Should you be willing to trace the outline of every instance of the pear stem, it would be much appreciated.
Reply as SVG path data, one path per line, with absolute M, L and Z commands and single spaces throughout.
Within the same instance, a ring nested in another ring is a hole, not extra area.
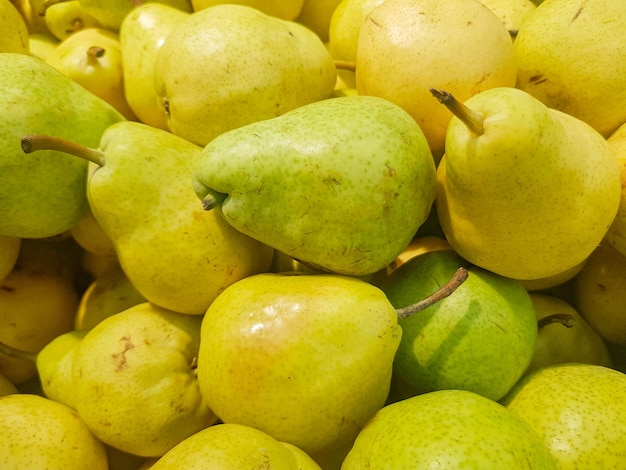
M 468 270 L 463 267 L 459 267 L 451 279 L 429 296 L 418 302 L 403 308 L 395 309 L 399 320 L 401 320 L 427 308 L 442 300 L 450 295 L 466 280 L 469 274 Z
M 105 166 L 105 157 L 103 152 L 98 149 L 92 148 L 50 135 L 36 134 L 38 135 L 28 135 L 21 138 L 21 146 L 23 151 L 28 154 L 36 151 L 45 150 L 53 150 L 63 152 L 89 161 L 101 166 Z
M 448 108 L 459 120 L 461 120 L 472 133 L 479 136 L 485 133 L 483 125 L 484 118 L 481 114 L 474 111 L 460 102 L 449 92 L 442 90 L 437 90 L 431 87 L 430 91 L 433 96 L 442 104 Z
M 570 328 L 574 326 L 575 320 L 574 315 L 567 313 L 553 313 L 555 314 L 548 315 L 538 320 L 537 325 L 539 330 L 546 326 L 550 324 L 558 323 L 562 325 L 567 328 Z
M 21 350 L 8 345 L 0 341 L 0 353 L 8 357 L 26 360 L 36 362 L 37 358 L 37 354 Z
M 65 1 L 70 1 L 68 0 L 47 0 L 42 3 L 38 12 L 38 16 L 45 17 L 47 9 L 52 6 L 56 4 L 61 3 Z
M 340 70 L 344 70 L 352 72 L 356 72 L 356 64 L 355 62 L 339 60 L 334 60 L 334 65 L 336 69 Z
M 92 46 L 88 48 L 87 53 L 88 59 L 96 59 L 100 58 L 104 56 L 107 50 L 99 46 Z

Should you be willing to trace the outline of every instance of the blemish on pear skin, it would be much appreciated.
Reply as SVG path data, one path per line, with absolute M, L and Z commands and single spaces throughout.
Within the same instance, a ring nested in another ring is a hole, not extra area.
M 124 343 L 124 349 L 119 353 L 115 353 L 111 355 L 115 363 L 115 367 L 116 371 L 124 370 L 127 366 L 126 352 L 134 348 L 134 344 L 131 341 L 129 336 L 124 336 L 119 340 Z
M 540 84 L 548 80 L 544 76 L 540 74 L 538 75 L 531 76 L 529 79 L 529 82 L 536 84 Z

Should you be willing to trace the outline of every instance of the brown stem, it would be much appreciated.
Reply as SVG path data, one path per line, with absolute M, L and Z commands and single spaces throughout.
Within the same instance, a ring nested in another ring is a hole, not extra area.
M 0 342 L 0 353 L 8 357 L 26 360 L 36 362 L 37 358 L 37 354 L 21 350 L 8 345 L 4 343 Z
M 555 314 L 548 315 L 542 318 L 537 321 L 537 325 L 539 330 L 546 326 L 550 324 L 556 323 L 560 323 L 563 327 L 569 328 L 573 327 L 575 322 L 575 318 L 572 314 L 566 313 L 553 313 Z
M 105 166 L 105 160 L 104 153 L 98 149 L 91 148 L 86 146 L 62 139 L 58 137 L 47 135 L 40 134 L 36 135 L 28 135 L 21 138 L 21 146 L 24 153 L 30 153 L 41 150 L 53 150 L 63 152 L 89 161 L 101 166 Z
M 354 72 L 356 71 L 356 65 L 354 62 L 348 61 L 338 60 L 334 60 L 334 64 L 336 69 L 340 70 L 344 70 Z
M 449 92 L 442 90 L 437 90 L 431 87 L 430 91 L 433 96 L 442 104 L 448 108 L 454 115 L 464 123 L 471 132 L 477 135 L 481 135 L 484 133 L 483 122 L 484 118 L 481 114 L 474 111 L 460 102 Z
M 88 48 L 87 52 L 88 58 L 100 58 L 104 56 L 107 50 L 99 46 L 92 46 Z
M 395 309 L 399 320 L 406 318 L 435 304 L 436 303 L 452 294 L 467 278 L 469 273 L 467 269 L 463 267 L 459 267 L 451 279 L 433 293 L 424 299 L 416 303 L 403 308 Z

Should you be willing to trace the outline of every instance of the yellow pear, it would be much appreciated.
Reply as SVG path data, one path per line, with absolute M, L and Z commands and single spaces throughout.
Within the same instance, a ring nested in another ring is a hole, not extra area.
M 4 375 L 0 374 L 0 397 L 17 393 L 19 393 L 19 392 L 16 386 L 7 378 Z
M 111 257 L 115 257 L 116 253 L 114 245 L 111 239 L 101 226 L 94 216 L 93 212 L 90 208 L 86 213 L 70 230 L 71 235 L 79 246 L 88 252 L 102 256 Z
M 16 7 L 8 0 L 2 0 L 0 3 L 0 34 L 0 53 L 5 52 L 24 53 L 29 54 L 29 43 L 28 38 L 29 32 L 25 21 Z
M 500 19 L 513 37 L 516 37 L 518 30 L 527 18 L 533 13 L 537 6 L 530 0 L 480 0 L 483 4 L 493 11 Z
M 606 241 L 612 245 L 617 251 L 626 257 L 626 122 L 608 137 L 607 141 L 611 150 L 617 159 L 619 164 L 622 187 L 621 199 L 617 213 L 605 237 Z
M 319 36 L 322 41 L 327 42 L 329 38 L 329 28 L 332 15 L 337 6 L 341 0 L 304 0 L 304 2 L 300 13 L 296 19 L 296 21 L 310 28 Z
M 218 5 L 229 4 L 235 4 L 249 6 L 269 15 L 288 20 L 295 20 L 301 11 L 305 0 L 238 0 L 234 1 L 218 0 L 190 0 L 194 11 L 197 11 Z
M 31 33 L 28 38 L 30 54 L 47 62 L 60 42 L 61 41 L 50 33 Z
M 108 470 L 108 463 L 104 445 L 96 438 L 78 415 L 70 408 L 47 398 L 31 394 L 14 394 L 0 398 L 0 463 L 0 467 L 4 470 L 45 469 L 83 470 L 87 468 L 94 470 Z
M 626 121 L 626 14 L 626 2 L 611 0 L 550 0 L 542 3 L 521 27 L 515 40 L 515 51 L 518 67 L 517 86 L 531 94 L 549 106 L 572 115 L 586 122 L 606 138 Z
M 420 125 L 437 160 L 443 154 L 446 129 L 451 117 L 432 97 L 429 91 L 430 87 L 446 89 L 463 101 L 485 89 L 504 86 L 514 86 L 517 72 L 512 39 L 501 20 L 478 0 L 387 0 L 371 11 L 361 27 L 357 46 L 356 69 L 356 84 L 359 94 L 381 96 L 404 108 Z
M 82 29 L 87 28 L 96 28 L 101 26 L 97 20 L 82 8 L 79 0 L 71 0 L 53 1 L 48 5 L 49 2 L 45 2 L 40 14 L 43 14 L 50 33 L 61 40 Z
M 0 235 L 0 280 L 4 279 L 13 269 L 18 258 L 21 245 L 21 238 L 17 237 L 6 236 Z

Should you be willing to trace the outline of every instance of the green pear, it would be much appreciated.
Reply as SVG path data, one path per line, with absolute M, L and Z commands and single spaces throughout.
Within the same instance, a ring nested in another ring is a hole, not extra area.
M 29 32 L 25 21 L 19 11 L 11 1 L 3 0 L 0 4 L 0 28 L 2 32 L 0 35 L 0 53 L 9 52 L 16 53 L 29 54 Z
M 557 469 L 556 464 L 536 432 L 521 419 L 498 403 L 480 395 L 461 390 L 443 390 L 423 394 L 387 405 L 375 414 L 360 433 L 342 465 L 341 470 L 385 469 L 402 470 L 424 470 L 436 468 L 490 470 L 512 469 L 521 470 Z
M 168 127 L 175 134 L 203 146 L 223 132 L 254 122 L 274 117 L 306 104 L 331 97 L 336 81 L 336 68 L 325 46 L 316 34 L 300 24 L 268 15 L 254 8 L 235 4 L 223 4 L 197 11 L 171 30 L 157 55 L 154 69 L 157 93 L 167 116 Z
M 123 83 L 126 100 L 128 104 L 140 121 L 151 126 L 167 130 L 167 120 L 161 103 L 157 96 L 155 85 L 154 65 L 157 53 L 171 30 L 189 16 L 190 13 L 162 3 L 151 2 L 141 4 L 132 10 L 122 21 L 119 31 L 119 37 L 122 55 Z
M 606 138 L 626 121 L 626 63 L 623 59 L 626 52 L 626 2 L 611 0 L 552 0 L 542 3 L 520 28 L 514 44 L 518 72 L 517 87 L 531 94 L 548 106 L 574 116 L 587 123 Z
M 621 199 L 617 213 L 604 239 L 613 246 L 617 251 L 626 257 L 626 122 L 614 132 L 607 139 L 611 150 L 617 159 L 619 164 L 622 187 Z
M 286 20 L 295 20 L 301 11 L 305 0 L 238 0 L 234 1 L 220 0 L 191 0 L 194 11 L 197 11 L 218 5 L 229 4 L 234 4 L 243 5 L 254 8 L 266 14 Z
M 347 275 L 363 275 L 373 273 L 387 266 L 408 244 L 429 213 L 435 194 L 435 169 L 433 159 L 421 129 L 406 112 L 392 103 L 378 97 L 346 96 L 312 103 L 275 118 L 247 125 L 220 135 L 205 147 L 194 168 L 194 189 L 207 208 L 217 207 L 233 227 L 299 261 L 319 269 Z
M 100 322 L 83 337 L 73 356 L 73 374 L 76 410 L 97 437 L 105 443 L 132 454 L 149 457 L 162 455 L 184 439 L 215 422 L 216 418 L 201 395 L 196 376 L 195 365 L 200 342 L 201 317 L 176 313 L 146 302 L 132 307 Z
M 449 243 L 464 258 L 476 265 L 504 276 L 522 280 L 538 279 L 562 273 L 584 261 L 601 241 L 617 212 L 621 191 L 619 167 L 604 138 L 586 123 L 572 116 L 547 107 L 527 92 L 514 88 L 503 87 L 483 91 L 462 103 L 445 91 L 430 91 L 455 114 L 446 133 L 446 152 L 438 168 L 438 190 L 436 204 L 438 219 Z
M 626 346 L 626 257 L 615 249 L 607 242 L 600 244 L 589 257 L 585 266 L 573 281 L 574 294 L 573 305 L 581 315 L 602 338 L 606 341 Z
M 18 237 L 4 236 L 0 234 L 0 280 L 4 279 L 12 271 L 19 256 L 22 239 Z
M 73 409 L 76 409 L 75 398 L 75 387 L 73 373 L 73 367 L 75 354 L 82 340 L 89 330 L 73 330 L 58 336 L 48 343 L 36 356 L 36 363 L 37 371 L 43 392 L 47 398 L 63 404 Z
M 109 470 L 104 445 L 96 438 L 75 411 L 68 407 L 47 398 L 31 394 L 14 394 L 0 397 L 0 436 L 0 467 L 4 470 L 41 469 L 60 470 L 83 470 L 87 468 L 95 470 Z
M 86 191 L 87 163 L 56 151 L 47 151 L 30 158 L 24 158 L 20 143 L 21 136 L 33 133 L 47 133 L 70 139 L 85 145 L 97 145 L 104 130 L 110 125 L 125 119 L 115 109 L 40 59 L 25 54 L 3 53 L 0 57 L 0 88 L 4 90 L 0 97 L 0 120 L 3 124 L 0 133 L 0 215 L 1 222 L 0 234 L 25 238 L 41 238 L 57 235 L 71 228 L 86 211 L 88 206 Z M 41 188 L 45 188 L 45 198 L 41 193 Z
M 248 425 L 265 432 L 277 440 L 292 443 L 312 456 L 350 444 L 368 418 L 385 403 L 389 391 L 393 360 L 401 335 L 396 313 L 382 291 L 364 281 L 354 278 L 329 274 L 285 274 L 263 273 L 239 281 L 228 288 L 212 303 L 203 319 L 197 370 L 200 388 L 208 404 L 223 422 Z
M 626 393 L 626 374 L 610 368 L 590 364 L 568 363 L 540 368 L 524 376 L 502 402 L 509 410 L 527 422 L 538 433 L 557 463 L 559 469 L 576 469 L 580 468 L 615 469 L 622 468 L 626 459 L 626 406 L 624 400 Z
M 150 467 L 151 470 L 177 470 L 183 468 L 187 470 L 201 470 L 209 468 L 214 468 L 222 470 L 237 470 L 259 468 L 266 468 L 274 470 L 321 470 L 319 466 L 305 453 L 292 445 L 278 441 L 266 433 L 252 427 L 238 424 L 216 424 L 198 432 L 181 442 Z
M 587 363 L 609 367 L 613 365 L 610 353 L 605 342 L 598 334 L 570 303 L 553 295 L 531 293 L 530 296 L 535 308 L 535 313 L 540 326 L 533 358 L 526 372 L 550 365 L 571 362 Z M 558 321 L 554 322 L 549 319 L 555 315 L 558 317 L 567 316 L 566 325 Z
M 404 391 L 408 396 L 444 389 L 457 389 L 468 390 L 494 400 L 502 398 L 523 374 L 532 359 L 537 336 L 537 324 L 532 302 L 527 292 L 518 282 L 475 267 L 468 267 L 469 277 L 453 294 L 421 312 L 399 321 L 403 334 L 394 362 L 394 377 L 403 384 Z M 428 252 L 414 257 L 402 264 L 379 285 L 395 308 L 406 307 L 425 297 L 451 278 L 458 267 L 467 263 L 450 250 Z
M 138 0 L 79 0 L 82 9 L 93 17 L 105 28 L 117 32 L 126 16 L 132 12 L 133 8 L 145 2 Z M 162 3 L 187 12 L 192 12 L 191 0 L 147 0 L 150 2 L 155 2 Z
M 371 11 L 361 27 L 357 44 L 356 71 L 356 86 L 359 94 L 381 96 L 403 107 L 420 125 L 437 160 L 443 155 L 446 129 L 451 117 L 449 113 L 432 99 L 428 91 L 430 87 L 450 88 L 462 101 L 486 89 L 503 86 L 514 86 L 517 72 L 511 36 L 501 20 L 478 0 L 386 0 Z
M 30 136 L 26 139 L 32 150 L 42 149 L 56 141 L 57 148 L 72 152 L 78 156 L 92 160 L 87 192 L 92 212 L 102 228 L 114 244 L 120 265 L 133 286 L 148 300 L 164 308 L 182 313 L 203 314 L 211 302 L 226 286 L 243 277 L 268 270 L 271 263 L 273 250 L 234 229 L 216 212 L 204 211 L 193 190 L 191 176 L 192 164 L 201 152 L 201 148 L 164 130 L 151 127 L 141 123 L 126 121 L 109 127 L 103 134 L 99 149 L 82 147 L 41 136 Z

